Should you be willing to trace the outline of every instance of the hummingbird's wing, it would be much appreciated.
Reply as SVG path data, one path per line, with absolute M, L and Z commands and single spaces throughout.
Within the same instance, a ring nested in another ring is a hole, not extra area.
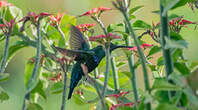
M 77 56 L 77 57 L 81 54 L 88 55 L 92 55 L 95 53 L 93 51 L 89 51 L 77 50 L 64 49 L 64 48 L 57 47 L 53 45 L 54 48 L 62 54 L 69 57 Z
M 77 27 L 76 27 L 72 25 L 70 29 L 70 36 L 69 43 L 71 50 L 89 50 L 90 48 L 88 43 L 84 36 Z

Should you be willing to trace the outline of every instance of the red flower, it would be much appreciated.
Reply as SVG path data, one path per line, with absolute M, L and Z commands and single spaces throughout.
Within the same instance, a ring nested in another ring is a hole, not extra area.
M 113 10 L 110 8 L 101 7 L 97 8 L 91 8 L 93 9 L 86 12 L 79 16 L 88 16 L 86 15 L 90 16 L 94 16 L 92 15 L 96 14 L 109 10 Z
M 5 24 L 0 24 L 0 27 L 2 31 L 6 33 L 11 32 L 13 28 L 16 23 L 16 21 L 15 23 L 16 18 L 13 19 L 8 22 L 3 23 Z
M 115 97 L 116 99 L 120 97 L 120 95 L 118 94 L 111 94 L 107 96 L 110 97 Z
M 124 92 L 120 92 L 119 94 L 111 94 L 107 96 L 109 97 L 115 97 L 116 99 L 125 95 L 129 93 L 129 91 L 122 91 Z
M 112 10 L 112 8 L 109 8 L 103 7 L 102 6 L 97 9 L 100 11 L 105 11 Z
M 88 30 L 88 28 L 90 28 L 96 25 L 97 24 L 81 24 L 77 26 L 76 27 L 82 32 L 84 32 Z
M 116 105 L 112 104 L 112 107 L 111 105 L 110 110 L 115 110 L 121 106 L 122 106 L 122 103 L 118 103 L 120 104 L 114 104 Z
M 133 107 L 134 103 L 132 102 L 128 102 L 130 103 L 125 103 L 124 106 L 126 106 Z
M 8 6 L 11 6 L 12 4 L 5 1 L 0 1 L 0 7 L 6 6 L 4 7 Z
M 125 106 L 133 107 L 134 105 L 134 103 L 132 102 L 128 102 L 130 103 L 124 103 L 126 104 L 120 103 L 114 105 L 114 104 L 111 105 L 110 110 L 115 110 L 120 107 L 123 106 L 127 107 Z
M 129 93 L 129 91 L 123 91 L 122 93 L 121 91 L 119 95 L 121 96 L 125 95 Z
M 23 17 L 19 22 L 27 22 L 29 20 L 34 23 L 36 23 L 38 19 L 40 19 L 51 15 L 51 14 L 44 12 L 41 13 L 37 15 L 35 12 L 30 12 L 26 15 L 28 16 Z
M 150 47 L 154 45 L 151 44 L 143 43 L 144 44 L 140 45 L 140 48 Z M 135 51 L 137 51 L 137 47 L 136 46 L 132 48 L 128 48 L 128 50 Z
M 150 47 L 154 45 L 151 44 L 144 43 L 141 45 L 144 49 L 144 47 Z
M 52 21 L 52 24 L 50 25 L 54 25 L 57 24 L 55 23 L 60 24 L 62 17 L 63 19 L 64 13 L 57 13 L 56 16 L 52 15 L 49 16 L 51 21 Z
M 105 38 L 106 39 L 111 39 L 109 40 L 115 39 L 119 39 L 121 37 L 114 34 L 110 33 L 107 35 L 107 36 L 103 34 L 102 35 L 92 36 L 88 39 L 91 41 L 95 41 L 100 40 Z
M 189 24 L 193 24 L 193 22 L 183 19 L 178 23 L 181 25 Z

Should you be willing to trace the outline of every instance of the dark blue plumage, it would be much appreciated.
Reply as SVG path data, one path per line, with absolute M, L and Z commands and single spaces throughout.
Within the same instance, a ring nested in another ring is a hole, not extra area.
M 68 99 L 70 99 L 72 95 L 74 89 L 77 85 L 80 80 L 84 74 L 84 73 L 81 67 L 81 64 L 85 64 L 85 65 L 88 69 L 88 73 L 92 72 L 98 65 L 100 62 L 105 56 L 105 52 L 103 48 L 104 47 L 100 45 L 92 49 L 90 49 L 88 44 L 86 40 L 85 39 L 84 35 L 79 31 L 79 29 L 74 26 L 71 26 L 70 39 L 70 45 L 72 50 L 65 49 L 53 46 L 58 50 L 58 51 L 64 55 L 71 56 L 75 56 L 75 59 L 74 59 L 76 62 L 73 66 L 71 74 L 70 87 L 68 88 L 70 88 L 68 96 Z M 110 52 L 117 48 L 128 48 L 128 46 L 118 46 L 111 43 L 110 48 Z

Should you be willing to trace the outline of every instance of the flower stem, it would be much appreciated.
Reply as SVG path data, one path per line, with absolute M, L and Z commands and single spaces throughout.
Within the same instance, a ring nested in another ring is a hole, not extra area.
M 116 93 L 119 89 L 119 82 L 118 73 L 115 62 L 115 57 L 112 57 L 111 60 L 112 73 L 113 73 L 114 87 Z
M 27 100 L 25 99 L 30 100 L 30 92 L 32 92 L 28 90 L 31 88 L 31 83 L 35 80 L 37 79 L 35 79 L 38 75 L 38 71 L 40 62 L 40 58 L 42 45 L 41 46 L 42 42 L 42 36 L 40 34 L 40 24 L 39 20 L 37 26 L 36 24 L 37 32 L 37 38 L 38 36 L 37 43 L 37 50 L 36 59 L 34 67 L 31 78 L 30 79 L 28 83 L 27 91 L 29 91 L 25 94 L 23 108 L 22 110 L 26 110 L 26 105 L 25 100 Z
M 134 110 L 137 110 L 137 103 L 139 100 L 138 83 L 137 85 L 136 71 L 134 65 L 135 65 L 134 62 L 134 56 L 133 54 L 131 55 L 127 55 L 129 68 L 132 75 L 131 81 L 134 95 L 135 98 L 134 103 Z M 125 42 L 126 46 L 131 46 L 131 42 L 130 37 L 126 36 L 125 37 Z M 128 33 L 129 33 L 129 31 L 127 27 L 127 23 L 125 21 L 125 32 Z M 128 1 L 126 0 L 124 0 L 125 6 L 128 6 Z M 128 14 L 129 9 L 127 8 L 126 12 L 127 11 Z
M 134 39 L 134 42 L 137 47 L 138 52 L 141 62 L 144 75 L 144 79 L 145 87 L 146 91 L 150 94 L 150 87 L 148 75 L 148 71 L 146 65 L 146 60 L 143 52 L 142 51 L 141 47 L 140 49 L 140 44 L 138 39 L 137 38 L 133 29 L 130 22 L 128 14 L 126 11 L 121 11 L 126 21 L 127 26 L 129 31 L 130 36 Z M 151 110 L 151 105 L 149 102 L 146 107 L 148 109 L 146 110 Z
M 62 95 L 62 101 L 61 110 L 65 110 L 66 102 L 66 96 L 67 82 L 67 78 L 68 66 L 70 66 L 66 64 L 66 68 L 66 70 L 64 66 L 65 66 L 64 64 L 63 67 L 62 66 L 64 73 L 64 85 Z
M 131 80 L 133 91 L 135 99 L 134 104 L 134 110 L 137 110 L 137 102 L 139 101 L 139 97 L 138 86 L 136 76 L 136 71 L 134 65 L 134 55 L 133 54 L 131 55 L 127 55 L 129 68 L 132 75 Z M 128 38 L 125 39 L 125 42 L 126 46 L 130 46 L 131 44 L 131 42 L 130 37 L 124 36 Z M 126 22 L 125 24 L 127 34 L 128 32 L 126 25 Z
M 67 44 L 65 40 L 65 35 L 63 31 L 62 30 L 58 24 L 56 27 L 56 28 L 60 34 L 64 43 L 65 43 L 65 46 L 67 46 Z
M 106 61 L 106 68 L 105 75 L 104 86 L 102 92 L 102 100 L 105 102 L 104 100 L 105 96 L 106 89 L 108 84 L 109 75 L 110 71 L 110 62 L 111 58 L 110 49 L 110 42 L 106 42 L 105 47 Z M 107 32 L 104 25 L 100 19 L 92 17 L 93 19 L 94 20 L 98 23 L 106 36 L 109 34 Z
M 165 60 L 165 64 L 167 76 L 169 76 L 173 71 L 173 64 L 171 56 L 170 49 L 166 49 L 164 48 L 166 43 L 165 40 L 166 36 L 167 37 L 169 38 L 169 34 L 168 21 L 168 17 L 166 12 L 165 16 L 162 15 L 164 8 L 162 5 L 161 1 L 162 2 L 161 0 L 160 1 L 160 24 L 161 32 L 160 30 L 161 34 L 160 32 L 161 39 L 161 43 L 163 50 L 163 55 Z
M 9 49 L 9 45 L 10 35 L 9 34 L 5 34 L 6 36 L 6 41 L 5 46 L 4 55 L 1 63 L 0 74 L 4 72 L 6 65 L 6 64 L 8 57 Z
M 164 60 L 165 66 L 167 77 L 174 71 L 173 61 L 172 60 L 171 53 L 170 49 L 166 49 L 164 48 L 166 44 L 165 38 L 167 37 L 167 38 L 171 37 L 169 35 L 168 18 L 168 13 L 166 12 L 163 16 L 162 14 L 164 10 L 164 8 L 162 4 L 162 0 L 160 0 L 160 28 L 161 32 L 160 30 L 161 43 L 163 51 Z M 174 94 L 173 92 L 169 92 L 169 98 L 172 98 L 170 97 Z M 169 82 L 173 83 L 172 82 L 172 81 L 169 80 Z
M 34 41 L 28 38 L 30 38 L 30 37 L 19 33 L 16 35 L 20 38 L 30 46 L 33 46 L 31 47 L 37 48 L 37 45 L 36 41 Z M 56 58 L 55 54 L 52 53 L 46 50 L 46 48 L 42 43 L 42 51 L 45 55 L 46 56 L 52 59 L 52 60 L 57 62 L 57 58 Z

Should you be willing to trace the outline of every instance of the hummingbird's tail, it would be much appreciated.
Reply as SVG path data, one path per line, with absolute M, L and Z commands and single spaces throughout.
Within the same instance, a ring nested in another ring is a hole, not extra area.
M 72 92 L 73 94 L 74 89 L 77 85 L 81 78 L 82 78 L 83 72 L 79 63 L 76 63 L 73 67 L 71 75 L 70 86 L 69 95 L 68 93 L 68 98 L 69 100 L 72 96 Z

